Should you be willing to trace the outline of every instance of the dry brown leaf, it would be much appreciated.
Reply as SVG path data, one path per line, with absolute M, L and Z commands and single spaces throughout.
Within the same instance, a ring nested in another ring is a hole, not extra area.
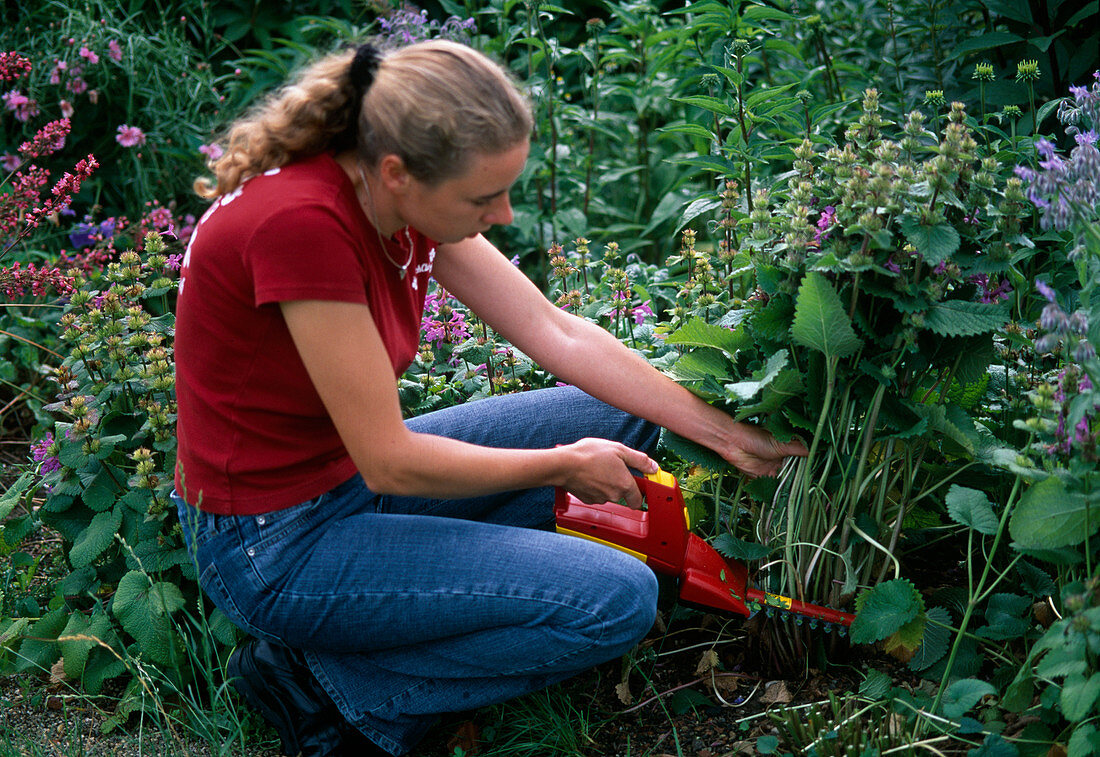
M 59 658 L 52 666 L 50 672 L 50 683 L 58 683 L 67 680 L 64 669 L 64 658 Z
M 634 697 L 630 691 L 628 682 L 624 681 L 615 686 L 615 691 L 621 703 L 625 705 L 631 705 L 634 701 Z
M 718 674 L 713 677 L 715 687 L 723 694 L 734 694 L 740 689 L 740 677 L 735 675 L 724 675 Z
M 761 700 L 766 703 L 773 704 L 788 703 L 792 701 L 792 696 L 785 681 L 772 681 L 765 684 L 765 690 Z
M 695 671 L 696 675 L 702 675 L 718 667 L 719 663 L 719 659 L 716 650 L 710 649 L 702 655 L 698 663 Z
M 1067 757 L 1067 751 L 1065 747 L 1060 744 L 1055 744 L 1048 750 L 1047 757 Z

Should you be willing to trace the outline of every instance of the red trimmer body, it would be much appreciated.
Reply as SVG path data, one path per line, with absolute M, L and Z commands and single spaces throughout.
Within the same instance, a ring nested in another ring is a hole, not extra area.
M 851 614 L 765 592 L 748 585 L 748 570 L 744 564 L 725 557 L 691 531 L 690 519 L 677 480 L 664 470 L 636 480 L 647 506 L 646 510 L 635 510 L 617 503 L 587 504 L 560 488 L 556 490 L 555 507 L 558 532 L 580 537 L 608 545 L 637 557 L 658 573 L 678 578 L 680 600 L 688 603 L 749 616 L 760 606 L 772 608 L 847 628 L 855 617 Z

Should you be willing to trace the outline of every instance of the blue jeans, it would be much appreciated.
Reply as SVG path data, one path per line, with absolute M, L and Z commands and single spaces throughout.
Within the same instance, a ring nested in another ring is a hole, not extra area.
M 261 516 L 228 516 L 197 512 L 174 494 L 188 544 L 196 555 L 201 585 L 214 604 L 247 633 L 304 650 L 310 668 L 346 719 L 382 748 L 399 755 L 413 747 L 440 713 L 472 709 L 533 691 L 628 652 L 648 631 L 656 616 L 657 581 L 643 562 L 609 547 L 553 532 L 553 489 L 542 488 L 460 500 L 442 500 L 376 495 L 357 476 L 313 500 Z M 480 400 L 408 420 L 409 428 L 492 447 L 546 448 L 588 437 L 604 437 L 653 453 L 660 429 L 568 387 Z

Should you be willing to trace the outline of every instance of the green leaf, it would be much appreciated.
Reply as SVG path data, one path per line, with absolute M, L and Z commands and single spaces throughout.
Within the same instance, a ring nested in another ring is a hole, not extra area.
M 771 549 L 761 544 L 742 540 L 728 533 L 721 533 L 710 544 L 725 557 L 746 562 L 765 558 L 771 553 Z
M 864 696 L 876 700 L 883 699 L 892 686 L 892 677 L 888 674 L 882 671 L 875 669 L 871 669 L 859 686 L 859 693 Z
M 987 625 L 976 630 L 977 635 L 994 640 L 1006 640 L 1021 637 L 1028 629 L 1031 623 L 1023 616 L 1030 611 L 1031 601 L 1028 597 L 1007 593 L 991 594 L 985 613 Z
M 119 488 L 111 474 L 113 470 L 105 464 L 103 469 L 97 474 L 90 484 L 86 487 L 81 496 L 85 504 L 94 511 L 102 512 L 112 507 L 119 493 Z M 124 480 L 125 475 L 113 468 L 114 473 Z
M 700 465 L 711 471 L 723 471 L 729 469 L 729 465 L 721 456 L 709 449 L 677 435 L 665 429 L 661 434 L 661 446 L 689 462 Z
M 715 139 L 715 135 L 708 129 L 698 124 L 692 123 L 679 123 L 659 128 L 657 131 L 663 133 L 681 133 L 700 138 L 711 140 Z
M 973 37 L 953 46 L 952 52 L 948 56 L 947 60 L 961 60 L 965 55 L 975 52 L 1018 42 L 1024 39 L 1018 35 L 1013 33 L 1000 31 L 993 31 Z
M 1082 676 L 1075 676 L 1067 677 L 1062 688 L 1060 700 L 1063 715 L 1071 722 L 1078 722 L 1095 713 L 1094 705 L 1100 695 L 1100 671 L 1088 677 Z
M 1090 722 L 1077 727 L 1073 732 L 1067 744 L 1067 757 L 1088 757 L 1100 754 L 1100 731 Z
M 760 754 L 774 754 L 778 747 L 778 738 L 773 735 L 759 736 L 756 741 L 756 751 Z
M 794 16 L 784 11 L 764 5 L 756 5 L 755 4 L 747 7 L 741 15 L 742 20 L 752 22 L 768 20 L 794 20 Z
M 973 708 L 984 696 L 996 694 L 996 689 L 990 683 L 976 679 L 969 678 L 955 681 L 947 687 L 941 702 L 941 707 L 943 715 L 948 718 L 957 719 Z
M 30 487 L 36 475 L 30 471 L 26 471 L 8 488 L 0 498 L 0 522 L 8 517 L 17 504 L 21 501 L 23 495 Z
M 1080 492 L 1068 492 L 1059 478 L 1052 476 L 1033 485 L 1025 492 L 1010 519 L 1009 531 L 1016 544 L 1022 549 L 1052 549 L 1079 544 L 1096 533 L 1100 526 L 1100 518 L 1094 513 L 1089 517 L 1087 500 Z
M 1019 713 L 1031 706 L 1034 698 L 1034 679 L 1030 666 L 1025 665 L 1020 668 L 1015 678 L 1005 691 L 1001 698 L 1001 704 L 1007 711 Z
M 1007 308 L 1002 304 L 985 303 L 957 300 L 950 300 L 933 305 L 925 315 L 925 327 L 937 335 L 951 337 L 972 336 L 997 330 L 1008 321 Z
M 929 226 L 922 224 L 915 218 L 910 217 L 902 221 L 901 226 L 902 232 L 920 254 L 928 265 L 934 266 L 950 257 L 958 248 L 960 244 L 960 238 L 958 233 L 952 226 L 945 224 L 934 226 Z
M 177 604 L 178 587 L 166 582 L 153 583 L 148 576 L 137 570 L 131 570 L 120 580 L 112 602 L 112 610 L 126 631 L 137 640 L 143 653 L 156 662 L 171 663 L 172 648 L 178 644 L 168 609 Z
M 913 672 L 920 672 L 932 666 L 946 654 L 951 637 L 950 629 L 939 624 L 950 624 L 951 620 L 950 614 L 944 607 L 933 607 L 927 611 L 927 617 L 929 621 L 937 621 L 926 623 L 921 644 L 907 665 Z
M 88 565 L 107 549 L 112 542 L 122 522 L 122 511 L 116 508 L 111 510 L 96 514 L 76 539 L 69 554 L 70 562 L 74 568 L 80 568 Z
M 684 97 L 677 97 L 669 98 L 674 102 L 681 104 L 697 107 L 720 115 L 727 116 L 732 115 L 732 107 L 724 100 L 712 97 L 701 95 Z
M 1026 561 L 1022 560 L 1016 563 L 1016 569 L 1020 577 L 1020 587 L 1034 597 L 1045 597 L 1055 595 L 1056 587 L 1050 576 L 1043 570 L 1032 565 Z
M 747 417 L 773 413 L 785 404 L 790 399 L 804 395 L 802 376 L 796 369 L 783 369 L 778 374 L 765 388 L 760 401 L 750 405 L 742 406 L 735 416 L 735 420 L 742 420 Z
M 998 734 L 994 733 L 988 733 L 982 744 L 976 749 L 972 749 L 967 752 L 968 757 L 1019 757 L 1019 752 L 1016 746 Z
M 15 667 L 17 672 L 33 671 L 37 673 L 47 672 L 55 661 L 60 657 L 60 651 L 57 644 L 53 642 L 61 633 L 68 621 L 69 611 L 65 606 L 61 605 L 50 611 L 31 626 L 26 632 L 24 641 L 19 647 Z
M 702 198 L 693 201 L 688 205 L 682 213 L 675 231 L 677 233 L 697 217 L 717 208 L 721 206 L 721 200 Z
M 821 352 L 831 358 L 841 358 L 852 354 L 863 345 L 857 336 L 837 293 L 826 277 L 819 272 L 807 272 L 798 291 L 794 320 L 791 329 L 792 339 L 798 344 Z
M 996 533 L 999 521 L 993 510 L 992 506 L 984 492 L 953 484 L 946 497 L 946 503 L 949 514 L 955 522 L 969 527 L 982 534 L 991 535 Z
M 732 330 L 724 327 L 709 323 L 704 319 L 696 317 L 689 321 L 685 325 L 668 335 L 665 340 L 667 344 L 677 345 L 711 347 L 722 350 L 731 357 L 735 357 L 738 351 L 747 346 L 751 342 L 742 329 Z
M 772 381 L 788 363 L 788 351 L 782 348 L 768 358 L 766 365 L 754 372 L 751 380 L 726 384 L 725 388 L 733 398 L 743 402 L 752 399 Z
M 885 639 L 896 632 L 923 612 L 923 601 L 920 594 L 912 583 L 904 579 L 894 579 L 880 584 L 862 593 L 857 601 L 857 615 L 850 628 L 850 638 L 855 643 L 868 644 Z

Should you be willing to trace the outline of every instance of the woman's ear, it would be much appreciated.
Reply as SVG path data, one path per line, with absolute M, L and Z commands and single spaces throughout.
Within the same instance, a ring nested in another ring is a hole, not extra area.
M 400 156 L 391 153 L 383 156 L 379 162 L 379 175 L 383 186 L 389 191 L 396 194 L 403 193 L 412 181 L 412 177 Z

